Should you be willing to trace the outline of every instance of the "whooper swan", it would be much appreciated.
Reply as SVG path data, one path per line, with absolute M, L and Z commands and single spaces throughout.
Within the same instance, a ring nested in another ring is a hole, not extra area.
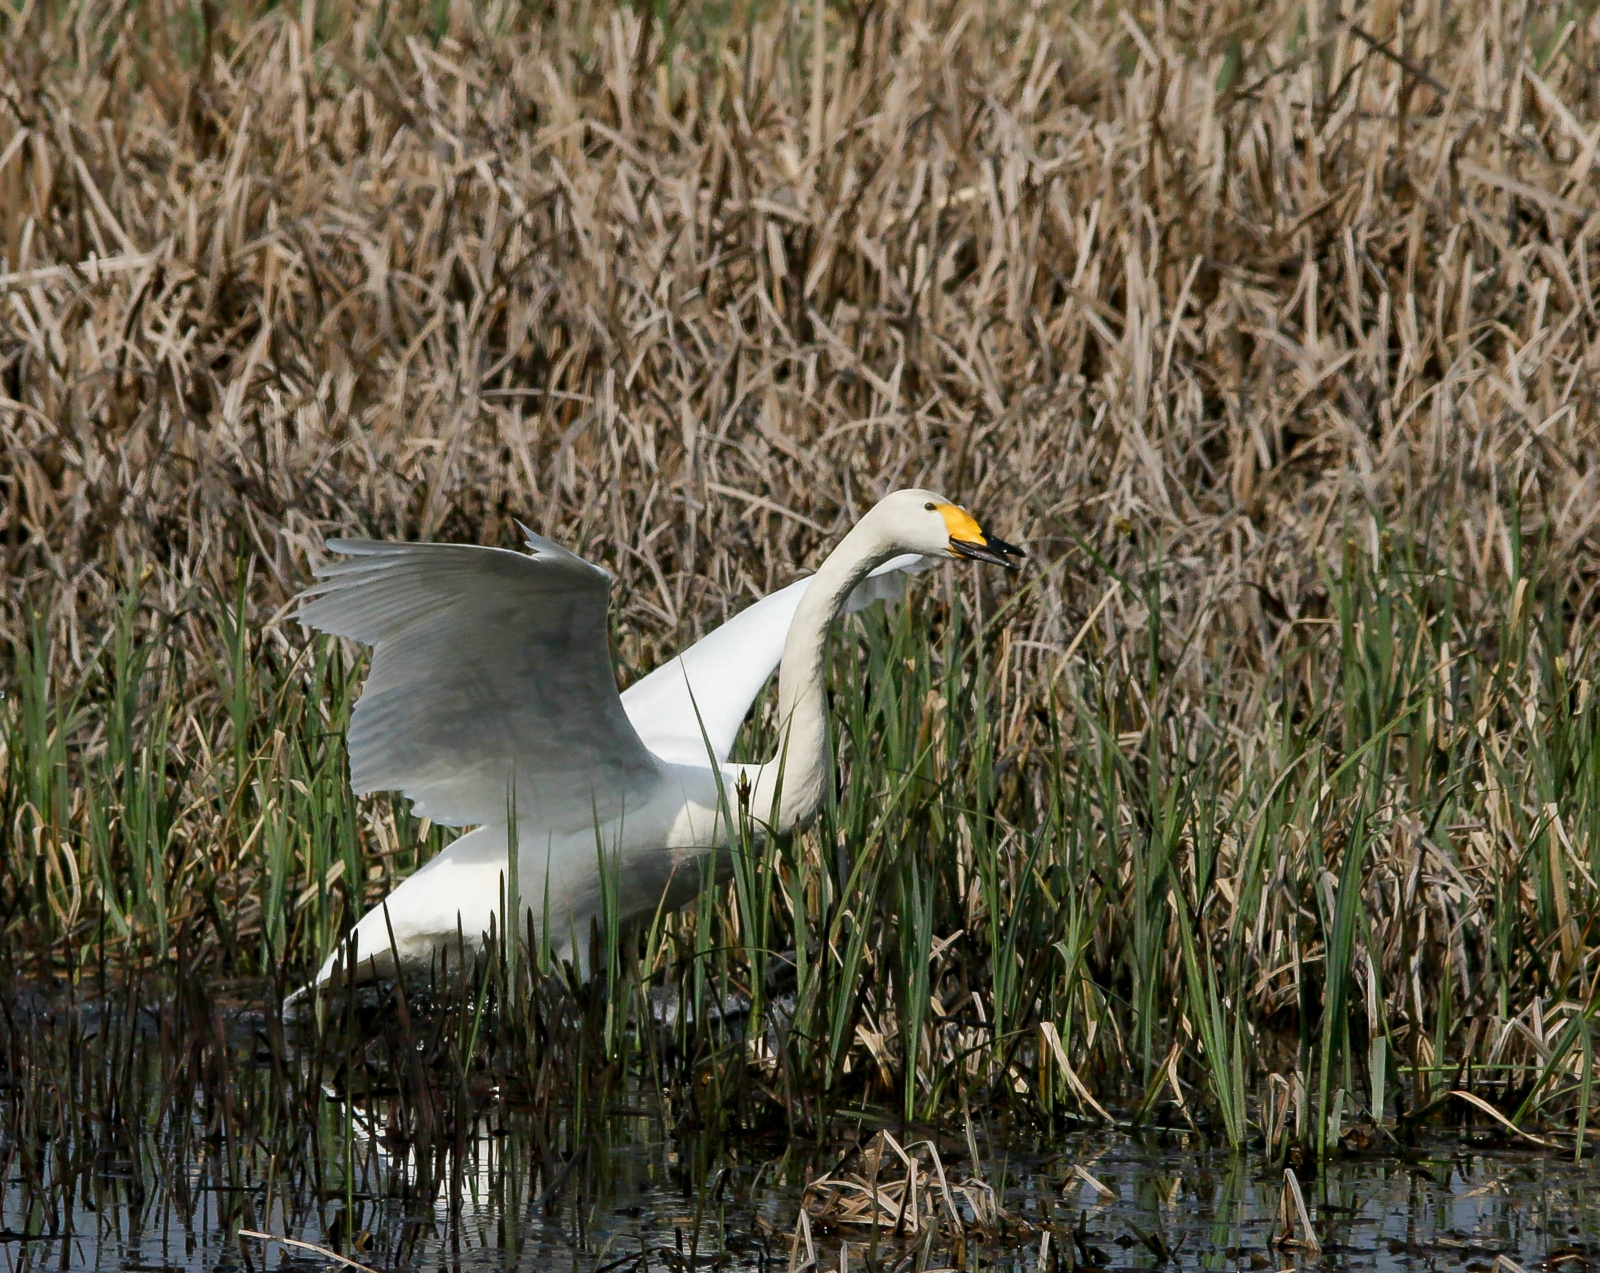
M 403 882 L 353 929 L 359 979 L 375 975 L 422 972 L 441 950 L 471 958 L 503 918 L 512 808 L 517 826 L 517 890 L 534 926 L 549 924 L 549 944 L 564 957 L 586 954 L 591 921 L 602 914 L 602 854 L 622 920 L 682 904 L 696 893 L 699 864 L 730 839 L 729 808 L 742 800 L 760 834 L 789 832 L 815 814 L 828 776 L 823 649 L 836 616 L 902 589 L 906 574 L 953 556 L 1015 568 L 1024 552 L 988 534 L 965 510 L 926 490 L 890 493 L 860 519 L 816 572 L 753 605 L 619 695 L 606 632 L 610 574 L 530 531 L 527 553 L 469 545 L 335 540 L 328 547 L 347 558 L 318 570 L 319 583 L 303 594 L 297 618 L 312 628 L 372 645 L 371 667 L 347 735 L 352 783 L 358 794 L 397 789 L 411 800 L 416 814 L 448 826 L 475 826 Z M 779 668 L 777 757 L 759 765 L 726 760 L 739 727 L 776 663 Z M 349 945 L 342 943 L 318 973 L 318 984 L 334 979 Z

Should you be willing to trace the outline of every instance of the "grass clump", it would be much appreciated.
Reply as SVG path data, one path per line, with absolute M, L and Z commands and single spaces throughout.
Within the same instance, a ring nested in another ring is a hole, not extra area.
M 350 797 L 340 743 L 362 664 L 283 619 L 324 533 L 514 542 L 517 516 L 615 571 L 621 675 L 630 677 L 821 554 L 876 492 L 910 480 L 946 490 L 1028 545 L 1038 565 L 1009 591 L 950 574 L 848 631 L 832 663 L 842 785 L 815 829 L 736 865 L 732 883 L 606 951 L 607 996 L 570 988 L 530 1017 L 528 1061 L 585 1038 L 575 1083 L 648 1075 L 707 1122 L 824 1131 L 844 1103 L 885 1102 L 909 1123 L 983 1104 L 1021 1121 L 1116 1118 L 1328 1152 L 1358 1126 L 1402 1138 L 1432 1118 L 1501 1116 L 1582 1153 L 1592 1110 L 1600 826 L 1596 826 L 1593 230 L 1594 20 L 1497 6 L 1198 5 L 828 10 L 685 27 L 603 6 L 404 13 L 358 5 L 213 14 L 176 44 L 159 5 L 13 11 L 0 104 L 0 408 L 4 671 L 0 947 L 40 973 L 116 965 L 284 977 L 312 967 L 350 921 L 443 842 L 396 803 Z M 483 1004 L 557 994 L 532 949 L 485 973 Z M 460 1073 L 487 1066 L 495 1043 L 463 1034 Z M 674 994 L 702 1010 L 655 1027 L 652 1004 Z M 706 1006 L 753 1002 L 760 1028 L 744 1029 Z

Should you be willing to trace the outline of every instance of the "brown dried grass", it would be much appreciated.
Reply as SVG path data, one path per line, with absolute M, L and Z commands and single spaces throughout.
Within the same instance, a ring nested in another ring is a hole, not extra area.
M 5 630 L 16 633 L 25 607 L 47 603 L 64 636 L 95 630 L 116 581 L 144 568 L 169 602 L 248 556 L 263 620 L 299 587 L 324 532 L 513 541 L 516 516 L 605 562 L 621 579 L 619 624 L 638 663 L 814 562 L 867 502 L 910 481 L 945 489 L 1033 547 L 1042 574 L 1011 626 L 1018 702 L 1055 662 L 1105 585 L 1072 536 L 1120 560 L 1162 545 L 1180 618 L 1216 679 L 1249 683 L 1277 654 L 1285 620 L 1319 611 L 1317 565 L 1347 535 L 1423 526 L 1466 584 L 1492 597 L 1509 577 L 1508 508 L 1570 568 L 1581 613 L 1594 577 L 1596 95 L 1596 25 L 1532 5 L 1376 2 L 1305 31 L 1297 3 L 815 9 L 675 30 L 605 7 L 454 9 L 446 35 L 361 4 L 251 13 L 97 3 L 9 16 L 0 104 L 0 417 Z M 1106 630 L 1137 628 L 1137 599 L 1116 595 Z

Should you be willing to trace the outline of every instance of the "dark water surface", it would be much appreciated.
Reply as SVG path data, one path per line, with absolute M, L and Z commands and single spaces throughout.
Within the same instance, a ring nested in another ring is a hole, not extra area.
M 1284 1175 L 1256 1154 L 1237 1158 L 1175 1133 L 1069 1132 L 1015 1144 L 993 1129 L 943 1142 L 950 1175 L 987 1180 L 1011 1218 L 1005 1235 L 959 1244 L 872 1237 L 868 1228 L 811 1223 L 810 1246 L 796 1232 L 805 1181 L 837 1166 L 843 1145 L 870 1139 L 877 1126 L 864 1117 L 833 1146 L 791 1143 L 782 1135 L 713 1137 L 645 1094 L 568 1129 L 563 1148 L 551 1146 L 550 1125 L 488 1095 L 470 1125 L 456 1128 L 448 1146 L 421 1154 L 395 1138 L 383 1096 L 357 1101 L 323 1078 L 304 1090 L 305 1125 L 291 1127 L 265 1092 L 295 1081 L 264 1043 L 260 1015 L 213 1013 L 210 1049 L 170 1025 L 160 1010 L 137 1005 L 124 1014 L 40 1006 L 11 995 L 0 1015 L 0 1270 L 316 1269 L 337 1267 L 321 1254 L 238 1236 L 246 1228 L 337 1249 L 372 1269 L 764 1270 L 799 1273 L 814 1255 L 817 1270 L 1043 1269 L 1063 1269 L 1279 1270 L 1304 1267 L 1434 1271 L 1578 1273 L 1600 1268 L 1600 1185 L 1593 1163 L 1538 1150 L 1468 1151 L 1454 1141 L 1298 1169 L 1322 1253 L 1273 1246 Z

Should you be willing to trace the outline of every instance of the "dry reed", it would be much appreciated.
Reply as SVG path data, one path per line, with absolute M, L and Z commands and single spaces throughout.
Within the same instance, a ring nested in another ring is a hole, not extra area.
M 230 583 L 236 554 L 255 565 L 254 613 L 265 621 L 305 581 L 307 558 L 331 531 L 513 542 L 515 516 L 604 560 L 620 578 L 618 626 L 642 661 L 814 561 L 869 499 L 913 480 L 944 488 L 1033 545 L 1045 574 L 1012 626 L 1017 702 L 1030 700 L 1106 584 L 1069 536 L 1128 560 L 1127 536 L 1163 546 L 1178 615 L 1210 666 L 1253 680 L 1322 593 L 1316 570 L 1352 534 L 1374 552 L 1379 526 L 1438 524 L 1432 545 L 1488 604 L 1508 586 L 1508 506 L 1571 568 L 1575 610 L 1587 614 L 1593 524 L 1596 31 L 1533 5 L 1403 6 L 1379 0 L 1306 33 L 1301 6 L 890 7 L 854 15 L 820 9 L 701 33 L 705 48 L 620 9 L 456 10 L 444 36 L 366 6 L 204 13 L 110 4 L 9 13 L 0 126 L 6 626 L 17 634 L 27 605 L 45 604 L 79 658 L 119 581 L 142 569 L 168 606 L 200 577 Z M 1114 594 L 1101 618 L 1108 635 L 1138 630 L 1136 601 Z

